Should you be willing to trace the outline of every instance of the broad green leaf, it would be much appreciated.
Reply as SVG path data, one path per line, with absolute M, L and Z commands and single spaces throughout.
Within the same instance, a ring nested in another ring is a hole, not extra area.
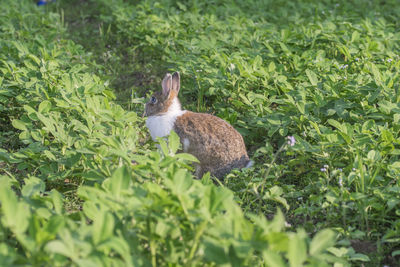
M 29 206 L 25 203 L 19 201 L 10 186 L 10 182 L 7 177 L 3 176 L 0 180 L 0 198 L 1 208 L 3 216 L 2 216 L 1 220 L 5 227 L 9 227 L 15 234 L 20 234 L 24 232 L 27 228 L 29 223 L 30 213 Z
M 312 71 L 308 69 L 306 70 L 306 74 L 310 82 L 313 86 L 316 86 L 318 83 L 318 78 L 316 74 Z
M 316 255 L 322 252 L 328 248 L 333 246 L 335 242 L 335 234 L 332 230 L 326 229 L 317 233 L 310 243 L 310 254 L 312 255 Z
M 269 250 L 265 250 L 261 253 L 263 253 L 263 257 L 265 262 L 267 266 L 274 267 L 282 267 L 287 266 L 284 262 L 282 258 L 278 253 Z
M 159 147 L 160 147 L 163 154 L 165 155 L 169 155 L 168 146 L 166 140 L 163 138 L 159 138 L 161 137 L 157 138 L 157 140 L 159 143 Z
M 59 230 L 65 226 L 65 218 L 62 216 L 52 216 L 47 223 L 45 227 L 46 232 L 50 234 L 55 235 L 59 232 Z
M 51 107 L 51 102 L 47 100 L 44 101 L 39 104 L 38 112 L 41 113 L 46 113 L 50 111 Z
M 63 242 L 59 240 L 56 240 L 48 242 L 45 248 L 48 252 L 53 253 L 59 254 L 68 257 L 74 258 L 74 252 L 70 250 L 68 246 Z
M 272 200 L 280 203 L 288 210 L 290 207 L 287 202 L 286 199 L 281 196 L 283 193 L 283 191 L 281 187 L 277 186 L 274 186 L 267 191 L 269 192 L 266 192 L 263 198 L 266 199 Z
M 210 187 L 212 188 L 207 188 L 207 192 L 205 196 L 206 198 L 207 196 L 206 202 L 208 205 L 208 209 L 210 214 L 212 215 L 219 211 L 221 211 L 225 201 L 230 199 L 232 196 L 231 192 L 227 190 L 220 190 L 214 187 Z
M 50 151 L 49 150 L 45 150 L 44 152 L 43 150 L 43 153 L 48 159 L 52 161 L 56 161 L 57 159 L 54 154 Z
M 105 183 L 105 184 L 110 191 L 114 196 L 120 197 L 122 191 L 126 190 L 129 186 L 131 182 L 131 174 L 129 171 L 128 167 L 124 166 L 123 166 L 114 171 L 114 172 L 111 178 L 108 179 Z
M 187 171 L 184 169 L 179 169 L 175 174 L 173 178 L 173 184 L 174 188 L 173 189 L 176 193 L 177 194 L 186 194 L 191 186 L 192 184 L 192 178 L 187 176 Z
M 337 130 L 341 132 L 346 133 L 344 125 L 343 125 L 339 122 L 333 119 L 328 119 L 327 122 L 334 127 L 338 129 Z
M 110 211 L 102 210 L 101 210 L 99 214 L 96 215 L 93 221 L 93 240 L 94 244 L 98 244 L 103 241 L 113 236 L 115 221 L 114 223 L 114 218 Z
M 268 66 L 268 71 L 271 73 L 275 72 L 276 67 L 275 66 L 274 62 L 272 61 L 271 61 Z
M 194 156 L 190 154 L 186 153 L 178 153 L 180 154 L 176 154 L 175 157 L 176 158 L 178 158 L 193 162 L 199 162 L 197 158 Z
M 12 122 L 13 127 L 20 130 L 24 131 L 28 130 L 26 126 L 26 123 L 20 120 L 16 119 L 15 118 Z
M 54 189 L 53 188 L 50 192 L 50 197 L 52 200 L 54 209 L 57 214 L 62 214 L 63 208 L 63 195 L 56 190 Z
M 392 257 L 396 257 L 396 256 L 400 255 L 400 250 L 396 250 L 391 253 Z
M 45 190 L 45 184 L 41 179 L 34 177 L 30 177 L 25 179 L 24 180 L 25 185 L 23 186 L 21 191 L 22 195 L 26 197 L 30 197 L 34 195 L 39 195 L 39 194 L 44 192 Z
M 171 131 L 169 136 L 168 140 L 170 151 L 172 155 L 176 155 L 175 154 L 178 150 L 180 144 L 180 140 L 178 135 L 173 131 Z
M 400 171 L 400 161 L 397 161 L 395 162 L 390 165 L 389 166 L 394 169 L 399 169 Z
M 351 259 L 352 261 L 356 261 L 369 262 L 370 260 L 370 259 L 367 255 L 359 253 L 358 253 L 351 255 Z
M 372 73 L 375 79 L 375 80 L 379 85 L 382 80 L 381 74 L 378 68 L 374 63 L 370 62 L 369 61 L 369 65 Z
M 121 237 L 112 236 L 100 244 L 99 243 L 98 248 L 101 250 L 106 248 L 110 248 L 112 249 L 121 255 L 121 256 L 125 261 L 126 266 L 133 266 L 132 261 L 131 253 L 133 253 L 132 249 L 129 245 L 126 240 Z M 140 257 L 140 256 L 135 254 L 135 257 Z
M 290 238 L 287 256 L 289 261 L 289 265 L 292 267 L 298 267 L 302 266 L 305 261 L 307 257 L 307 250 L 305 241 L 304 237 L 306 233 L 302 230 L 297 233 L 292 235 Z

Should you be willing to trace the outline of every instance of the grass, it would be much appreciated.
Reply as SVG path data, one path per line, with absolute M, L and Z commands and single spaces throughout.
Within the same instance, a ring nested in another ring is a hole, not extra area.
M 11 181 L 1 180 L 5 189 L 13 186 L 22 197 L 1 198 L 2 205 L 30 205 L 31 215 L 23 217 L 33 225 L 38 221 L 48 228 L 34 227 L 28 232 L 23 224 L 15 228 L 7 221 L 12 219 L 6 208 L 2 210 L 3 228 L 15 236 L 17 251 L 15 255 L 10 252 L 11 243 L 2 237 L 0 247 L 5 259 L 22 262 L 50 260 L 62 265 L 106 262 L 156 265 L 168 262 L 180 265 L 221 264 L 295 266 L 306 262 L 312 265 L 331 263 L 371 266 L 399 264 L 399 187 L 400 168 L 399 109 L 399 9 L 396 1 L 351 1 L 340 3 L 329 1 L 253 1 L 237 2 L 221 0 L 214 3 L 193 1 L 183 3 L 171 1 L 74 1 L 57 1 L 35 11 L 26 2 L 6 8 L 5 24 L 28 29 L 14 34 L 10 27 L 2 27 L 3 49 L 11 56 L 1 58 L 4 90 L 0 92 L 1 135 L 0 166 Z M 176 145 L 163 146 L 163 153 L 156 152 L 141 119 L 144 98 L 157 89 L 165 71 L 181 71 L 183 85 L 181 99 L 184 107 L 191 110 L 212 113 L 230 122 L 242 134 L 255 165 L 249 170 L 234 171 L 216 188 L 208 177 L 192 182 L 188 169 L 191 157 L 176 152 Z M 26 13 L 43 14 L 43 18 L 34 20 L 39 27 L 18 15 L 18 7 Z M 43 50 L 27 38 L 30 32 L 37 32 L 46 43 Z M 37 251 L 30 250 L 24 234 L 36 232 Z M 57 192 L 62 194 L 66 214 L 58 208 Z M 59 219 L 69 227 L 50 228 Z M 32 215 L 38 209 L 55 215 Z M 67 250 L 72 246 L 81 246 L 82 253 Z M 289 135 L 297 141 L 292 147 L 287 144 Z M 10 38 L 21 45 L 5 45 Z M 11 16 L 17 17 L 20 22 L 12 24 Z M 54 203 L 46 208 L 38 202 Z M 93 224 L 78 224 L 79 219 Z M 235 228 L 234 223 L 243 226 L 241 230 Z M 20 186 L 12 178 L 25 183 Z

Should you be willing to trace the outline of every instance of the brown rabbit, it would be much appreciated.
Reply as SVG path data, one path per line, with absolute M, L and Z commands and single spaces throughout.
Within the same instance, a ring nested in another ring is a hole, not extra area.
M 154 141 L 159 137 L 167 136 L 172 129 L 177 133 L 183 146 L 184 151 L 195 156 L 200 162 L 196 167 L 196 175 L 199 179 L 208 171 L 217 178 L 221 178 L 235 168 L 251 167 L 252 163 L 249 159 L 242 136 L 229 124 L 225 121 L 213 115 L 182 110 L 178 97 L 180 86 L 180 76 L 177 71 L 172 75 L 167 73 L 162 82 L 162 91 L 155 92 L 145 107 L 146 124 Z

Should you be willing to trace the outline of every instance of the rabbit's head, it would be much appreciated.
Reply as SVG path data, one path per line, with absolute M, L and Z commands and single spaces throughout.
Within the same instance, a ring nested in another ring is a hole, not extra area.
M 145 106 L 145 116 L 159 116 L 165 114 L 173 103 L 175 98 L 176 99 L 179 92 L 180 86 L 180 77 L 179 72 L 172 73 L 174 74 L 167 73 L 162 82 L 162 90 L 155 92 Z

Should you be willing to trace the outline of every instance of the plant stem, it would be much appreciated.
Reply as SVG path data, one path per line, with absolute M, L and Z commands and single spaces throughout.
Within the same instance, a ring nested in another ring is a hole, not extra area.
M 273 160 L 272 160 L 270 165 L 266 172 L 265 176 L 261 184 L 262 186 L 261 191 L 261 195 L 263 194 L 266 182 L 266 181 L 271 170 L 273 166 L 273 165 L 277 159 L 279 154 L 284 150 L 287 144 L 285 141 L 282 146 L 279 149 L 274 155 Z

